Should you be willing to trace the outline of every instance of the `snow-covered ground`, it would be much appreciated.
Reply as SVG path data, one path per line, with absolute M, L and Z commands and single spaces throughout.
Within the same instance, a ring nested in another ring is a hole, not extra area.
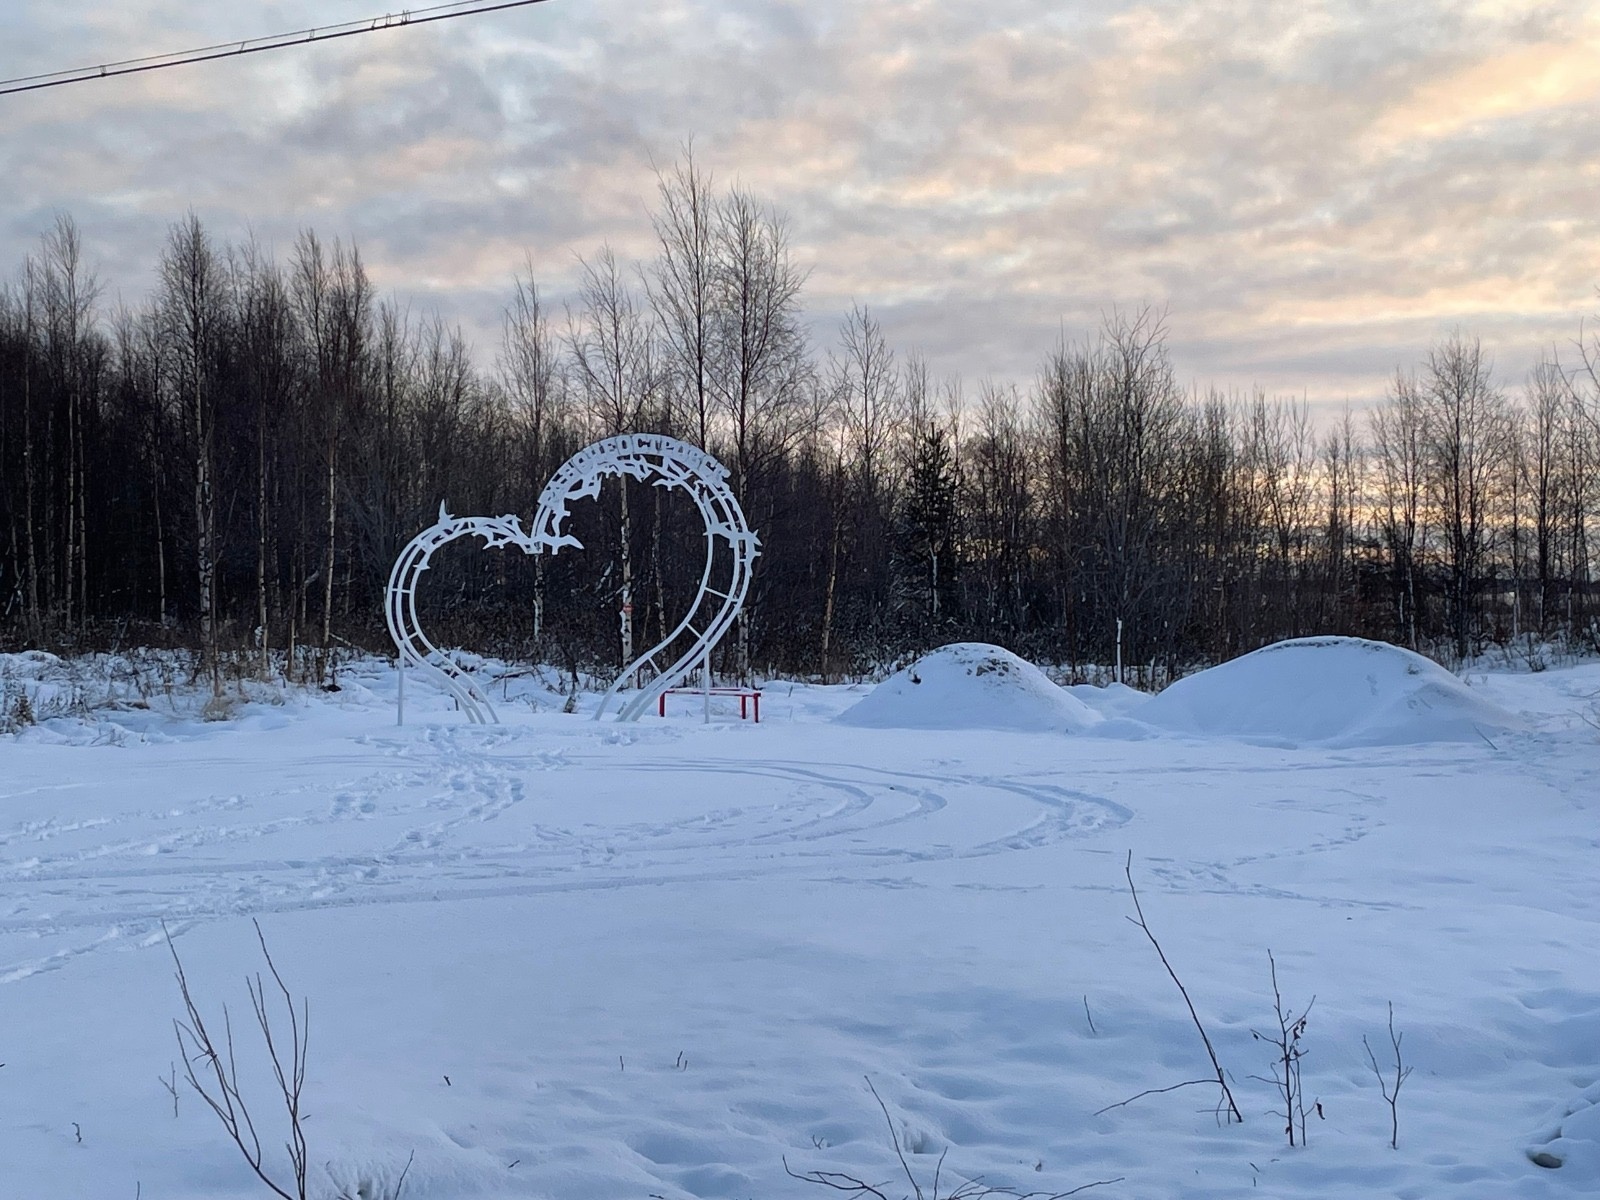
M 180 1005 L 164 921 L 208 1018 L 227 1005 L 270 1169 L 281 1173 L 282 1118 L 265 1074 L 243 979 L 263 968 L 251 917 L 312 1018 L 305 1122 L 316 1195 L 383 1195 L 410 1159 L 405 1198 L 777 1198 L 825 1194 L 785 1173 L 836 1169 L 908 1193 L 871 1082 L 927 1195 L 942 1154 L 941 1197 L 972 1176 L 1027 1192 L 1121 1179 L 1086 1194 L 1105 1197 L 1559 1197 L 1600 1191 L 1600 736 L 1593 727 L 1600 666 L 1443 680 L 1367 644 L 1329 643 L 1205 673 L 1149 711 L 1125 690 L 1071 689 L 1038 731 L 989 676 L 1035 677 L 939 661 L 865 715 L 835 721 L 872 689 L 771 685 L 756 727 L 722 701 L 709 726 L 688 697 L 631 727 L 590 720 L 524 680 L 500 702 L 501 727 L 473 727 L 413 685 L 405 728 L 394 725 L 394 674 L 378 663 L 355 667 L 336 695 L 242 704 L 227 722 L 172 716 L 158 694 L 147 709 L 54 718 L 0 744 L 0 1196 L 33 1200 L 210 1200 L 267 1195 L 193 1093 L 168 1094 Z M 1287 1005 L 1312 1005 L 1303 1043 L 1310 1146 L 1288 1149 L 1269 1076 L 1270 949 Z M 1099 1112 L 1142 1091 L 1205 1078 L 1210 1066 L 1185 1006 L 1132 915 L 1124 865 L 1130 850 L 1144 911 L 1207 1026 L 1246 1121 L 1218 1123 L 1215 1087 L 1190 1086 Z M 1389 1002 L 1411 1074 L 1398 1097 L 1399 1149 L 1362 1037 L 1386 1059 Z M 1381 711 L 1391 737 L 1360 722 Z

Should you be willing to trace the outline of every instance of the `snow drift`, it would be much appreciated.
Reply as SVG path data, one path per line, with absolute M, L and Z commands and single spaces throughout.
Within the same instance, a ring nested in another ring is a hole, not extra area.
M 1035 732 L 1081 732 L 1101 720 L 1100 715 L 1083 702 L 1049 680 L 1038 668 L 1001 647 L 980 643 L 955 643 L 935 650 L 883 682 L 858 703 L 835 718 L 841 724 L 874 728 L 943 729 L 990 729 Z
M 1493 732 L 1524 728 L 1521 719 L 1478 695 L 1443 667 L 1413 652 L 1387 643 L 1344 637 L 1318 637 L 1283 641 L 1178 681 L 1138 709 L 1136 719 L 1167 730 L 1331 747 L 1480 740 Z
M 1106 718 L 1118 718 L 1132 716 L 1149 701 L 1150 695 L 1118 682 L 1102 684 L 1079 684 L 1066 686 L 1063 690 Z

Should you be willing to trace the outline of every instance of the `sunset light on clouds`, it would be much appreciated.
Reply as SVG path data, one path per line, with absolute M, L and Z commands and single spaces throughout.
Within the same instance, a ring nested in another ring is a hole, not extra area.
M 1026 384 L 1055 340 L 1087 336 L 1109 305 L 1165 305 L 1175 366 L 1188 381 L 1361 405 L 1452 329 L 1481 337 L 1511 387 L 1546 347 L 1567 345 L 1600 306 L 1600 18 L 1589 3 L 1050 3 L 916 3 L 554 0 L 522 9 L 280 52 L 0 98 L 7 203 L 0 221 L 0 270 L 13 274 L 58 211 L 75 217 L 107 288 L 134 303 L 147 291 L 166 228 L 192 207 L 219 241 L 255 234 L 282 256 L 300 228 L 357 242 L 377 284 L 464 326 L 484 354 L 525 254 L 552 297 L 571 288 L 578 258 L 607 241 L 624 257 L 650 256 L 654 166 L 669 167 L 687 140 L 720 182 L 738 181 L 788 215 L 795 254 L 810 271 L 804 301 L 814 338 L 824 346 L 851 303 L 869 305 L 898 349 L 923 351 L 936 374 Z M 9 77 L 376 15 L 357 1 L 220 6 L 173 0 L 122 5 L 6 0 L 1 72 Z

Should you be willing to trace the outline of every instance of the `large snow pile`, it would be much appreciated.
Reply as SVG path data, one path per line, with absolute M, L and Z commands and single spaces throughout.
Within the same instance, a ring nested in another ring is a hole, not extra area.
M 1083 702 L 1049 680 L 1038 668 L 1001 647 L 982 643 L 955 643 L 935 650 L 883 682 L 857 704 L 835 718 L 842 724 L 875 728 L 944 729 L 991 729 L 1036 732 L 1056 731 L 1079 732 L 1101 721 L 1101 716 Z
M 1498 731 L 1525 728 L 1520 718 L 1476 694 L 1446 669 L 1414 652 L 1386 643 L 1347 637 L 1316 637 L 1278 642 L 1175 683 L 1137 710 L 1138 720 L 1174 731 L 1327 746 L 1394 745 L 1450 741 L 1477 741 Z

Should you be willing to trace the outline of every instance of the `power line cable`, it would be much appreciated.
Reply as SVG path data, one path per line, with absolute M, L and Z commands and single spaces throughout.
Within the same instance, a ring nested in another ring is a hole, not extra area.
M 0 96 L 180 66 L 399 28 L 530 6 L 546 0 L 456 0 L 452 2 L 292 32 L 210 45 L 172 53 L 126 59 L 99 65 L 0 80 Z

